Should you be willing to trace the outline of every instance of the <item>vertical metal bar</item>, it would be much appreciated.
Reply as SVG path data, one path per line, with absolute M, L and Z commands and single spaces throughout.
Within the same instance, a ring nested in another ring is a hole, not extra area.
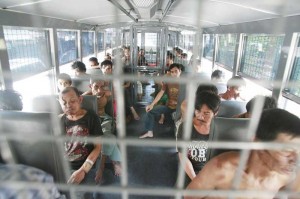
M 96 29 L 94 32 L 94 54 L 97 59 L 98 56 L 98 32 Z
M 60 73 L 59 64 L 58 50 L 58 46 L 57 29 L 55 28 L 49 30 L 50 42 L 51 61 L 53 67 L 54 77 L 52 78 L 53 82 L 54 80 L 53 85 L 56 85 L 57 79 L 58 74 Z M 58 88 L 55 86 L 53 86 L 52 92 L 55 93 L 59 92 L 58 91 Z
M 81 62 L 82 60 L 83 57 L 82 56 L 83 51 L 82 48 L 82 30 L 78 30 L 77 32 L 78 36 L 78 57 Z
M 242 56 L 243 48 L 243 43 L 244 39 L 243 34 L 238 34 L 236 41 L 235 52 L 233 68 L 233 76 L 236 76 L 238 74 L 238 70 L 239 70 Z
M 5 41 L 4 33 L 4 29 L 3 26 L 0 26 L 0 69 L 2 74 L 1 79 L 2 86 L 0 85 L 4 89 L 12 89 L 13 87 L 13 83 L 12 76 L 10 68 L 8 52 L 7 51 L 7 47 Z

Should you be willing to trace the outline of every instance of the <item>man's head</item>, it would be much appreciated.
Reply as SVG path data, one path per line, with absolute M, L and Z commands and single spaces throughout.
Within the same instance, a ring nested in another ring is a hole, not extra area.
M 65 73 L 62 73 L 58 75 L 57 80 L 57 84 L 59 91 L 62 91 L 63 89 L 72 85 L 72 80 L 70 76 L 71 75 L 69 75 Z
M 140 49 L 139 51 L 139 55 L 142 56 L 146 55 L 145 54 L 145 50 L 144 49 Z
M 92 95 L 99 96 L 104 96 L 102 95 L 106 93 L 104 92 L 108 90 L 106 83 L 105 82 L 105 81 L 95 78 L 91 78 L 90 83 L 90 87 L 92 91 Z
M 124 47 L 124 55 L 125 57 L 129 57 L 130 55 L 130 47 Z
M 172 77 L 180 77 L 182 70 L 183 67 L 182 64 L 180 64 L 174 63 L 170 65 L 169 70 Z
M 276 108 L 277 106 L 277 104 L 276 99 L 270 96 L 265 96 L 260 95 L 256 96 L 249 101 L 246 105 L 246 109 L 249 116 L 250 118 L 253 110 L 254 105 L 259 101 L 263 101 L 264 105 L 263 106 L 263 110 L 267 109 Z
M 104 60 L 110 60 L 111 62 L 112 58 L 111 55 L 108 53 L 104 56 Z
M 81 108 L 81 104 L 83 99 L 81 95 L 80 97 L 80 93 L 78 89 L 74 87 L 65 87 L 61 92 L 59 97 L 59 101 L 62 108 L 62 109 L 66 115 L 75 115 Z
M 195 116 L 197 120 L 204 124 L 210 124 L 213 118 L 217 113 L 219 109 L 221 101 L 218 95 L 208 91 L 204 91 L 197 94 L 195 104 Z
M 166 65 L 169 66 L 172 64 L 173 64 L 174 60 L 174 55 L 170 53 L 168 55 L 167 53 L 166 61 Z
M 93 57 L 89 58 L 89 63 L 91 67 L 94 67 L 99 65 L 98 59 L 96 57 Z
M 216 86 L 212 84 L 200 84 L 197 89 L 196 94 L 197 97 L 201 92 L 205 91 L 213 93 L 217 95 L 218 95 L 218 90 Z
M 227 85 L 227 89 L 229 93 L 230 91 L 231 96 L 234 98 L 236 98 L 240 96 L 241 92 L 245 89 L 246 85 L 246 81 L 241 77 L 239 76 L 235 76 L 228 80 Z
M 216 81 L 222 81 L 224 79 L 224 75 L 222 71 L 220 70 L 215 70 L 211 75 L 211 80 Z
M 101 69 L 103 74 L 106 75 L 111 75 L 112 73 L 112 69 L 113 65 L 112 61 L 108 60 L 103 60 L 105 61 L 101 62 Z
M 287 148 L 282 150 L 265 150 L 265 153 L 269 159 L 277 164 L 273 165 L 273 169 L 281 173 L 289 174 L 295 171 L 296 162 L 300 152 L 299 146 L 300 142 L 300 119 L 296 116 L 282 109 L 274 109 L 270 109 L 264 110 L 261 116 L 256 133 L 256 140 L 260 141 L 269 142 L 287 143 L 291 144 L 298 145 L 297 147 L 293 146 Z
M 75 61 L 71 66 L 75 73 L 75 76 L 79 76 L 84 73 L 86 72 L 86 67 L 84 63 L 80 61 Z
M 13 90 L 0 90 L 0 110 L 11 110 L 20 111 L 23 109 L 22 96 L 17 92 Z

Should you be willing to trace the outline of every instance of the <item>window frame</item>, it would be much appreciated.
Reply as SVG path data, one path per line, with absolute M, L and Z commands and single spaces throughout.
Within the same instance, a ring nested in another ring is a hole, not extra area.
M 232 67 L 230 66 L 228 66 L 222 63 L 218 62 L 217 57 L 218 59 L 219 49 L 219 42 L 220 38 L 219 37 L 223 35 L 227 35 L 226 36 L 230 35 L 234 35 L 236 36 L 235 43 L 235 48 L 238 42 L 238 34 L 236 33 L 229 33 L 227 34 L 215 34 L 215 41 L 216 49 L 215 47 L 216 53 L 215 51 L 215 56 L 214 61 L 215 59 L 215 64 L 228 70 L 232 72 L 234 72 L 234 67 L 235 69 L 234 63 L 235 65 L 234 61 L 236 53 L 236 47 L 235 50 L 233 58 L 233 63 Z
M 251 36 L 257 36 L 274 37 L 283 37 L 283 40 L 280 48 L 282 48 L 283 44 L 284 44 L 285 34 L 258 34 L 254 33 L 256 34 L 243 34 L 242 37 L 242 43 L 243 43 L 241 51 L 241 55 L 239 63 L 239 65 L 238 69 L 237 74 L 250 80 L 258 80 L 257 78 L 253 77 L 252 76 L 241 71 L 242 66 L 241 65 L 243 60 L 245 56 L 245 48 L 247 43 L 246 42 L 246 37 Z M 262 83 L 261 86 L 271 91 L 273 90 L 273 86 L 272 84 L 273 80 L 263 80 L 271 83 L 262 85 Z M 280 55 L 279 53 L 279 57 L 280 59 Z M 273 66 L 272 69 L 273 71 Z M 276 73 L 275 76 L 276 78 Z M 279 62 L 278 63 L 279 66 Z
M 293 94 L 288 91 L 288 89 L 286 89 L 287 85 L 290 81 L 291 79 L 292 73 L 294 70 L 294 66 L 295 60 L 297 53 L 298 47 L 300 52 L 300 32 L 295 32 L 297 33 L 293 33 L 297 36 L 296 37 L 293 41 L 293 38 L 290 47 L 289 60 L 287 61 L 288 73 L 287 78 L 285 83 L 284 88 L 281 93 L 282 93 L 282 96 L 298 104 L 300 104 L 300 97 Z

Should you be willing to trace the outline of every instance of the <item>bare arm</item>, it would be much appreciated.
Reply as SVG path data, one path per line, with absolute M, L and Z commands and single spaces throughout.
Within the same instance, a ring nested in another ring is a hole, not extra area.
M 210 160 L 204 167 L 197 175 L 188 186 L 187 189 L 194 190 L 213 190 L 218 187 L 217 186 L 220 181 L 222 174 L 223 170 L 217 167 L 218 163 L 218 161 L 215 157 L 214 159 Z M 205 198 L 208 196 L 185 196 L 184 199 L 198 199 Z
M 155 98 L 151 104 L 146 107 L 146 112 L 148 112 L 153 109 L 153 106 L 160 100 L 163 95 L 165 91 L 164 90 L 160 90 L 160 91 Z
M 72 183 L 77 184 L 81 183 L 81 182 L 84 178 L 87 172 L 90 170 L 93 165 L 92 165 L 86 161 L 85 161 L 81 167 L 78 170 L 74 171 L 68 181 L 68 183 Z M 100 154 L 101 150 L 101 144 L 94 144 L 94 148 L 91 152 L 87 158 L 87 160 L 89 160 L 93 162 L 94 163 L 96 162 L 97 158 Z M 88 170 L 87 167 L 87 166 L 90 167 Z
M 196 176 L 196 174 L 193 168 L 193 166 L 190 160 L 185 156 L 183 156 L 181 152 L 178 152 L 178 157 L 179 155 L 180 162 L 184 168 L 184 169 L 186 173 L 192 181 Z M 183 164 L 184 163 L 186 164 Z

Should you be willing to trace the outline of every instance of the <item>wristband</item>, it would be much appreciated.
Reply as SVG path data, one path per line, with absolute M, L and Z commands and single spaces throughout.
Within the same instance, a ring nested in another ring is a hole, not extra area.
M 82 168 L 85 173 L 88 173 L 92 167 L 93 166 L 92 162 L 93 163 L 90 159 L 89 161 L 87 160 L 83 163 Z
M 86 161 L 87 162 L 91 164 L 92 165 L 95 163 L 91 160 L 87 158 Z

